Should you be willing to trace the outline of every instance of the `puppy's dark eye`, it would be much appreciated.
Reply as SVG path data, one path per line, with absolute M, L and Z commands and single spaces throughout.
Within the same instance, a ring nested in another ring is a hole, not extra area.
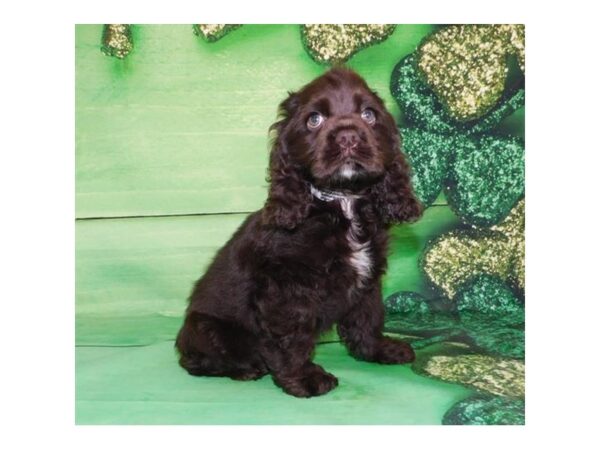
M 376 120 L 376 116 L 374 110 L 370 108 L 366 108 L 362 111 L 361 115 L 361 118 L 367 122 L 369 124 L 373 124 Z
M 309 115 L 309 117 L 307 121 L 307 125 L 309 129 L 315 129 L 319 127 L 323 122 L 324 118 L 321 114 L 317 112 L 314 112 Z

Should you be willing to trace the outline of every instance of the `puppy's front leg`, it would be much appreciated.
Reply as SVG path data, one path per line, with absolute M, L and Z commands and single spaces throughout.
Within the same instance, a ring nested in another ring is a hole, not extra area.
M 338 333 L 347 347 L 350 353 L 358 359 L 385 364 L 400 364 L 414 361 L 415 355 L 411 345 L 405 342 L 387 337 L 382 334 L 384 318 L 384 311 L 380 286 L 376 286 L 369 293 L 367 290 L 344 317 L 338 323 Z
M 337 378 L 312 362 L 311 358 L 315 343 L 316 327 L 314 318 L 306 316 L 305 311 L 279 303 L 274 307 L 272 312 L 264 315 L 261 322 L 264 333 L 261 347 L 261 356 L 272 374 L 274 382 L 288 394 L 298 397 L 311 397 L 325 394 L 336 387 L 338 383 Z

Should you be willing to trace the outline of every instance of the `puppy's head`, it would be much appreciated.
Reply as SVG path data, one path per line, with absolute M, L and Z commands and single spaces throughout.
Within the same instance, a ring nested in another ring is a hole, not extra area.
M 410 220 L 420 215 L 421 209 L 411 190 L 408 165 L 400 151 L 400 138 L 394 121 L 381 100 L 354 71 L 343 68 L 334 68 L 288 97 L 280 106 L 281 119 L 272 126 L 276 136 L 271 155 L 269 175 L 271 186 L 264 214 L 267 221 L 288 228 L 293 228 L 307 215 L 311 199 L 310 184 L 318 188 L 324 188 L 371 196 L 382 220 L 387 223 Z

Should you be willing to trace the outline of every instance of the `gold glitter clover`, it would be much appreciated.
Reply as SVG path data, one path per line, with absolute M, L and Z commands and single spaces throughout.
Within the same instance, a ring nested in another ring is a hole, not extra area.
M 427 83 L 438 97 L 453 118 L 462 121 L 473 120 L 488 112 L 500 99 L 505 87 L 505 82 L 508 71 L 507 55 L 515 55 L 523 72 L 525 67 L 525 25 L 457 25 L 445 28 L 433 34 L 421 44 L 418 50 L 417 67 Z
M 520 290 L 524 290 L 525 278 L 525 267 L 524 263 L 525 249 L 524 235 L 525 207 L 525 202 L 523 198 L 513 208 L 505 220 L 497 225 L 484 229 L 475 228 L 466 230 L 453 230 L 439 237 L 430 244 L 423 254 L 422 267 L 429 280 L 452 300 L 461 284 L 480 274 L 495 275 L 512 286 Z
M 199 36 L 202 36 L 206 41 L 210 42 L 214 42 L 220 39 L 230 32 L 242 26 L 238 24 L 194 24 L 193 27 L 194 33 Z
M 131 26 L 127 24 L 108 24 L 104 26 L 102 40 L 102 45 L 101 49 L 104 54 L 108 56 L 113 56 L 122 59 L 126 57 L 133 48 L 133 42 L 131 32 Z
M 334 24 L 309 24 L 302 27 L 302 40 L 309 54 L 316 62 L 326 64 L 341 63 L 347 61 L 350 57 L 363 48 L 373 45 L 384 40 L 392 34 L 396 25 Z

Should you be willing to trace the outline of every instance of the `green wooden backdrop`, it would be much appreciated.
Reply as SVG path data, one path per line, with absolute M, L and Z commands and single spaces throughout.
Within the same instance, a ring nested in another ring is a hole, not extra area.
M 76 342 L 79 347 L 132 346 L 172 341 L 180 323 L 189 291 L 214 254 L 249 213 L 261 207 L 266 197 L 265 175 L 269 143 L 267 129 L 275 119 L 278 104 L 289 90 L 293 91 L 327 69 L 311 60 L 302 45 L 298 25 L 246 25 L 215 43 L 208 44 L 193 34 L 191 25 L 146 25 L 133 27 L 134 51 L 124 60 L 104 56 L 100 51 L 101 25 L 81 25 L 76 28 Z M 458 221 L 441 196 L 416 225 L 394 227 L 388 273 L 383 284 L 385 296 L 400 289 L 424 292 L 425 286 L 416 261 L 428 239 L 456 226 Z M 402 116 L 388 89 L 393 66 L 435 28 L 430 25 L 400 25 L 387 41 L 359 52 L 349 62 L 383 98 L 392 114 L 402 123 Z M 523 135 L 523 110 L 504 121 L 499 131 Z M 78 353 L 78 381 L 89 387 L 91 381 L 80 375 L 90 369 L 86 358 Z M 85 403 L 84 387 L 77 391 L 80 400 Z

